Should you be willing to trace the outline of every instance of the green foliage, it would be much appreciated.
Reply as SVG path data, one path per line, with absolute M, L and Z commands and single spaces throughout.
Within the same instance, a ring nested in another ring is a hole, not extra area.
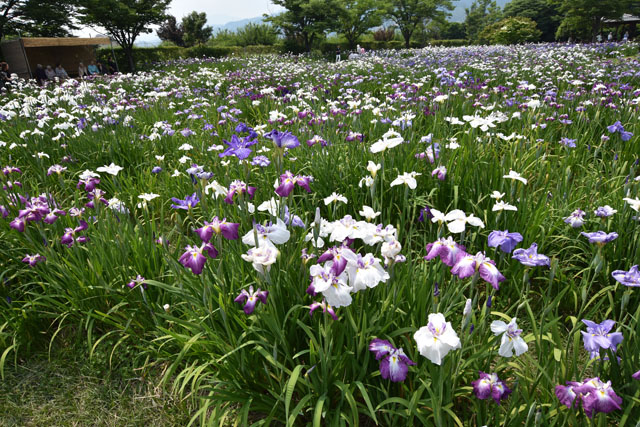
M 502 12 L 494 0 L 474 0 L 474 1 L 470 8 L 465 8 L 465 19 L 464 23 L 467 39 L 472 43 L 481 43 L 484 41 L 479 39 L 479 34 L 487 27 L 499 21 L 502 17 Z
M 502 20 L 496 23 L 486 27 L 478 37 L 479 40 L 491 44 L 501 44 L 505 45 L 518 44 L 538 41 L 541 35 L 541 31 L 537 29 L 536 22 L 528 18 L 520 17 L 511 17 Z
M 513 0 L 504 6 L 503 13 L 504 17 L 523 17 L 528 18 L 536 22 L 538 28 L 541 32 L 541 41 L 550 41 L 555 40 L 556 31 L 562 18 L 556 4 L 551 3 L 546 0 Z
M 355 48 L 360 37 L 364 34 L 371 28 L 381 25 L 382 21 L 382 16 L 379 7 L 379 0 L 342 0 L 341 4 L 342 8 L 338 20 L 338 32 L 344 36 L 347 41 L 350 50 Z
M 133 44 L 140 34 L 151 32 L 150 25 L 155 24 L 161 24 L 166 18 L 166 10 L 171 0 L 78 0 L 80 6 L 78 19 L 84 24 L 99 26 L 106 29 L 107 33 L 124 49 L 130 69 L 135 69 L 134 59 L 132 54 Z
M 278 39 L 278 34 L 276 29 L 271 25 L 263 23 L 259 24 L 250 23 L 237 30 L 236 37 L 237 45 L 241 46 L 262 45 L 275 45 Z
M 213 31 L 212 27 L 206 25 L 207 20 L 205 12 L 199 13 L 194 11 L 182 18 L 181 28 L 183 35 L 184 45 L 187 47 L 195 46 L 197 44 L 203 44 L 207 42 L 211 36 Z
M 451 40 L 456 38 L 457 40 L 466 38 L 466 32 L 465 28 L 464 23 L 460 22 L 447 22 L 441 30 L 440 35 L 441 39 L 447 39 Z
M 601 31 L 603 20 L 619 18 L 635 3 L 629 0 L 574 0 L 570 1 L 556 0 L 550 2 L 556 5 L 564 18 L 556 34 L 557 38 L 572 36 L 584 37 L 587 33 L 594 42 L 597 34 Z
M 453 6 L 451 0 L 393 0 L 386 2 L 385 15 L 394 22 L 405 40 L 405 47 L 409 48 L 411 38 L 418 25 L 423 24 L 423 25 L 432 20 L 444 20 L 448 15 L 447 11 L 453 10 Z
M 0 2 L 0 39 L 7 34 L 15 34 L 19 32 L 24 37 L 63 37 L 70 36 L 72 30 L 78 29 L 73 20 L 75 9 L 74 2 L 59 0 L 6 0 Z

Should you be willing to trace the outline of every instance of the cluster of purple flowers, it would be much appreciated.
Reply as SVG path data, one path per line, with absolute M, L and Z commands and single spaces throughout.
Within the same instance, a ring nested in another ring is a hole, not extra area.
M 512 392 L 503 381 L 501 381 L 496 373 L 489 374 L 481 371 L 479 371 L 479 378 L 472 382 L 474 392 L 477 398 L 483 400 L 491 397 L 499 405 L 501 401 L 507 399 Z
M 597 377 L 595 378 L 588 378 L 581 382 L 567 381 L 565 385 L 557 385 L 555 389 L 555 393 L 560 402 L 568 408 L 576 408 L 581 404 L 586 414 L 590 419 L 599 412 L 606 413 L 621 409 L 622 400 L 615 392 L 611 386 L 610 380 L 605 383 Z
M 402 348 L 395 348 L 389 341 L 376 338 L 371 341 L 369 345 L 369 350 L 375 354 L 375 358 L 380 361 L 380 372 L 383 379 L 388 379 L 394 382 L 401 382 L 405 380 L 408 372 L 409 365 L 416 365 L 416 363 L 409 359 L 404 352 Z

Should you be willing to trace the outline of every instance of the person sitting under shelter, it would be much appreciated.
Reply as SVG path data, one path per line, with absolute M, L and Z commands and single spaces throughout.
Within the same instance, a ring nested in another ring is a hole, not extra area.
M 44 68 L 42 64 L 37 64 L 37 67 L 35 73 L 36 80 L 39 86 L 43 86 L 45 84 L 48 79 L 47 75 Z
M 107 68 L 100 62 L 97 63 L 97 69 L 98 67 L 99 74 L 104 74 L 102 75 L 108 74 Z
M 55 76 L 62 80 L 68 79 L 69 77 L 66 71 L 59 62 L 58 64 L 56 64 L 55 72 Z
M 11 80 L 11 76 L 9 70 L 9 65 L 5 62 L 0 62 L 0 89 L 2 89 L 9 85 L 9 84 Z
M 90 65 L 88 67 L 88 71 L 90 75 L 92 75 L 99 74 L 99 70 L 94 61 L 92 61 Z
M 53 81 L 56 76 L 56 74 L 51 65 L 47 65 L 46 70 L 45 68 L 45 73 L 48 80 L 52 80 Z
M 79 63 L 78 72 L 78 77 L 81 78 L 85 77 L 89 75 L 89 73 L 86 66 L 84 66 L 83 62 L 81 62 Z

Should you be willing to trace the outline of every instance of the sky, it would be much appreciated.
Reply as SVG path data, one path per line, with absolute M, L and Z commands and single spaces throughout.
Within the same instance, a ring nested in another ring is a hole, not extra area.
M 234 21 L 262 16 L 264 13 L 271 14 L 277 13 L 283 10 L 280 6 L 276 6 L 269 0 L 173 0 L 169 6 L 168 14 L 175 16 L 179 22 L 182 17 L 193 11 L 202 12 L 206 12 L 209 25 L 222 25 Z M 153 27 L 154 31 L 151 33 L 139 35 L 136 44 L 144 45 L 157 43 L 159 40 L 155 32 L 156 27 Z M 98 35 L 96 30 L 89 28 L 84 28 L 73 33 L 82 37 L 94 37 Z

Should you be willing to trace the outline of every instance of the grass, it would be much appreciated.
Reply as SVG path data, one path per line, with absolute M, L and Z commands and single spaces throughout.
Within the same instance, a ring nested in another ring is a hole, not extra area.
M 118 369 L 110 370 L 101 363 L 99 357 L 88 360 L 81 351 L 66 351 L 48 358 L 46 354 L 39 353 L 27 358 L 16 366 L 5 370 L 5 379 L 0 384 L 0 426 L 159 426 L 188 425 L 192 409 L 187 402 L 181 402 L 156 385 L 153 377 L 140 377 L 126 375 L 126 370 Z

